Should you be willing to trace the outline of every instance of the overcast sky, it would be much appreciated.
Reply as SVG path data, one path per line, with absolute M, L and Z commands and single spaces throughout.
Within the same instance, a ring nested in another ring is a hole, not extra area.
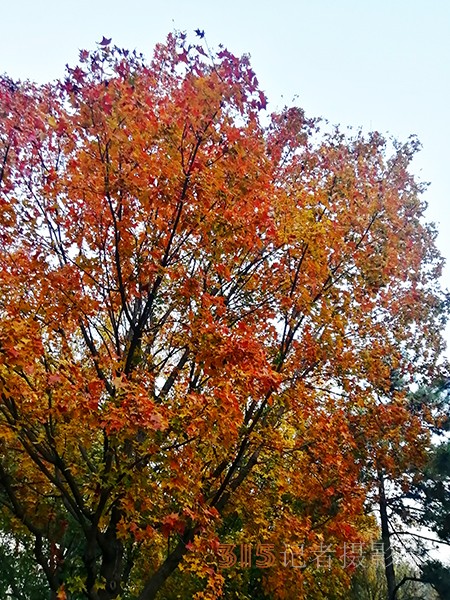
M 104 34 L 119 46 L 138 50 L 150 58 L 154 44 L 165 39 L 168 32 L 174 29 L 192 31 L 197 28 L 205 30 L 209 45 L 215 47 L 221 42 L 234 53 L 251 53 L 253 67 L 269 100 L 269 110 L 295 101 L 311 116 L 323 116 L 333 123 L 378 130 L 404 140 L 412 133 L 418 134 L 424 148 L 414 164 L 415 173 L 424 181 L 432 182 L 425 196 L 429 204 L 428 219 L 438 222 L 440 248 L 449 263 L 445 273 L 444 285 L 450 288 L 450 175 L 448 144 L 450 139 L 450 0 L 234 0 L 220 2 L 201 0 L 146 0 L 14 0 L 1 0 L 0 70 L 15 78 L 36 80 L 42 82 L 63 76 L 65 63 L 75 64 L 80 48 L 92 49 Z

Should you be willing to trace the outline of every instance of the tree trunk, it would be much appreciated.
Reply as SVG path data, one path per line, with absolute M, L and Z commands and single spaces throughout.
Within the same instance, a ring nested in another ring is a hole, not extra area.
M 382 471 L 379 468 L 378 474 L 379 503 L 381 524 L 382 540 L 383 544 L 385 573 L 386 577 L 388 594 L 387 595 L 387 600 L 394 600 L 396 591 L 396 582 L 390 540 L 390 534 L 388 521 L 387 504 L 385 492 L 384 479 Z
M 166 559 L 155 573 L 151 576 L 138 598 L 138 600 L 154 600 L 159 591 L 167 579 L 178 566 L 187 550 L 186 545 L 194 538 L 194 529 L 189 529 L 183 536 L 182 540 L 178 544 L 174 550 L 168 555 Z

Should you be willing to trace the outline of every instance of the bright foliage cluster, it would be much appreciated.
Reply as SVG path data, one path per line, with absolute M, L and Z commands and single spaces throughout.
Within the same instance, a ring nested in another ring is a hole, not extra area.
M 218 542 L 274 543 L 276 547 L 367 540 L 375 534 L 362 509 L 377 465 L 397 475 L 404 456 L 419 458 L 424 437 L 419 418 L 407 410 L 403 394 L 392 385 L 393 375 L 408 378 L 413 371 L 429 378 L 441 349 L 442 299 L 436 282 L 441 266 L 432 227 L 423 224 L 421 190 L 407 170 L 418 143 L 390 146 L 378 133 L 348 137 L 337 129 L 321 132 L 319 120 L 307 119 L 301 109 L 289 108 L 261 119 L 267 103 L 247 58 L 237 58 L 223 48 L 213 56 L 202 42 L 189 46 L 184 35 L 175 34 L 157 48 L 151 64 L 104 41 L 95 53 L 81 52 L 79 66 L 69 70 L 66 81 L 43 86 L 0 79 L 0 499 L 3 523 L 18 536 L 32 536 L 36 559 L 45 572 L 55 598 L 154 598 L 175 568 L 178 583 L 197 581 L 196 598 L 217 598 L 234 575 L 216 569 Z M 277 598 L 320 598 L 327 585 L 345 587 L 349 574 L 336 568 L 328 574 L 328 583 L 315 571 L 281 568 L 262 572 L 263 586 Z

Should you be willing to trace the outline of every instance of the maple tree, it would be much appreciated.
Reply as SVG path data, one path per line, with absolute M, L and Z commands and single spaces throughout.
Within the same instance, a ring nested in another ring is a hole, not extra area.
M 0 504 L 10 534 L 30 539 L 53 598 L 134 598 L 148 600 L 170 586 L 170 576 L 197 582 L 193 598 L 217 598 L 233 575 L 218 567 L 220 543 L 274 544 L 274 552 L 302 545 L 309 569 L 291 569 L 278 564 L 261 572 L 264 588 L 278 598 L 320 597 L 350 583 L 350 574 L 335 562 L 326 575 L 314 566 L 314 545 L 370 540 L 376 527 L 363 511 L 367 488 L 361 473 L 377 459 L 392 464 L 388 449 L 421 441 L 420 419 L 408 412 L 404 392 L 395 389 L 388 404 L 379 399 L 389 390 L 393 370 L 431 376 L 440 352 L 444 301 L 438 282 L 442 262 L 434 244 L 435 230 L 423 221 L 422 188 L 407 170 L 418 145 L 415 139 L 391 147 L 380 134 L 346 136 L 337 128 L 321 131 L 320 121 L 306 118 L 301 108 L 287 108 L 263 120 L 266 101 L 247 57 L 237 58 L 225 49 L 210 53 L 201 34 L 198 44 L 189 45 L 185 34 L 171 34 L 148 65 L 141 56 L 115 47 L 105 37 L 95 52 L 81 51 L 79 66 L 68 69 L 65 81 L 41 86 L 0 79 L 0 433 Z

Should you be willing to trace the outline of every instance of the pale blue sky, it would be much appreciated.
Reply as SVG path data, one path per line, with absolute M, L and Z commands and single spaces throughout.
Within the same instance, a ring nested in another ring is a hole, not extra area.
M 440 222 L 439 246 L 449 262 L 444 283 L 450 288 L 450 195 L 448 147 L 450 134 L 450 0 L 297 0 L 259 1 L 169 0 L 163 1 L 119 0 L 17 0 L 13 3 L 3 0 L 1 8 L 0 69 L 15 78 L 43 81 L 61 76 L 66 63 L 76 63 L 79 48 L 90 48 L 105 35 L 119 46 L 138 49 L 150 58 L 155 42 L 162 41 L 173 28 L 191 31 L 197 28 L 204 29 L 211 47 L 222 43 L 235 53 L 250 52 L 254 69 L 269 99 L 269 109 L 291 102 L 294 95 L 298 96 L 297 102 L 311 116 L 324 116 L 334 123 L 372 128 L 405 139 L 411 133 L 417 133 L 424 148 L 414 165 L 415 172 L 424 180 L 433 183 L 426 195 L 429 205 L 429 218 Z

